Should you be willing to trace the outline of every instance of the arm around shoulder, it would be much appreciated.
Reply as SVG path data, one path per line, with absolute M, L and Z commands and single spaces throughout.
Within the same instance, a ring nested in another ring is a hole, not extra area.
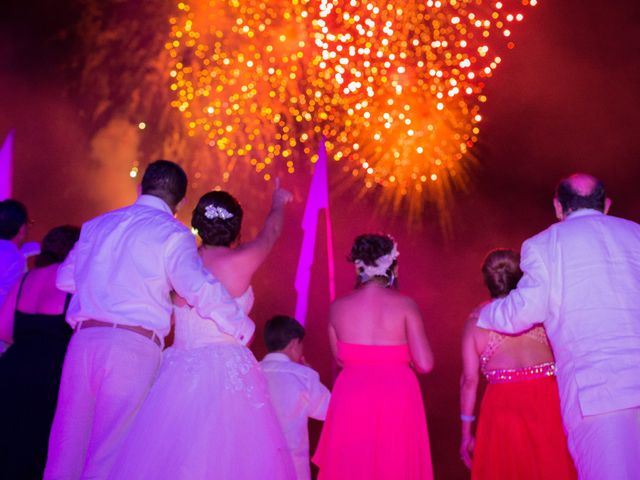
M 237 338 L 243 343 L 247 343 L 255 330 L 255 326 L 221 283 L 205 269 L 197 252 L 195 241 L 190 233 L 186 230 L 173 235 L 165 253 L 165 266 L 172 288 L 204 318 L 208 318 L 214 320 L 221 330 Z

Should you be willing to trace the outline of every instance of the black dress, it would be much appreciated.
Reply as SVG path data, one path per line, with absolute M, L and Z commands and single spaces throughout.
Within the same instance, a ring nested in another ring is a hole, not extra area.
M 18 293 L 14 321 L 14 342 L 0 358 L 0 479 L 41 479 L 46 461 L 49 434 L 56 406 L 63 362 L 67 346 L 73 331 L 64 319 L 71 295 L 67 295 L 63 313 L 56 315 L 21 313 L 17 308 L 26 274 L 22 279 Z

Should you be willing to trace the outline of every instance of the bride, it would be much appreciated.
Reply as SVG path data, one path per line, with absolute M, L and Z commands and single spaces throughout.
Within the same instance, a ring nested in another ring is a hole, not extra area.
M 110 478 L 119 480 L 130 479 L 182 479 L 287 480 L 295 478 L 292 462 L 270 400 L 262 372 L 250 350 L 244 345 L 253 332 L 249 332 L 242 343 L 224 332 L 213 321 L 202 318 L 180 298 L 175 299 L 175 343 L 165 353 L 159 375 L 121 448 L 120 454 Z M 203 195 L 193 213 L 192 224 L 202 238 L 201 257 L 206 268 L 217 277 L 248 313 L 253 303 L 253 294 L 250 284 L 253 273 L 265 259 L 281 232 L 285 205 L 293 196 L 276 184 L 270 212 L 261 231 L 254 241 L 238 245 L 243 212 L 241 206 L 233 196 L 223 191 L 214 191 Z

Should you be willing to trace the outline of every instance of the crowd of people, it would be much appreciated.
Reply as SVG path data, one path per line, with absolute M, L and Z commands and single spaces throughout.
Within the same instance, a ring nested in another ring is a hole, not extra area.
M 433 370 L 434 360 L 418 304 L 397 290 L 398 245 L 389 234 L 366 234 L 356 237 L 349 258 L 357 273 L 355 290 L 330 304 L 327 334 L 339 371 L 331 393 L 304 359 L 305 328 L 291 316 L 277 315 L 265 323 L 264 340 L 268 353 L 259 363 L 247 347 L 255 335 L 255 324 L 248 316 L 254 299 L 250 281 L 279 238 L 291 194 L 276 184 L 271 208 L 256 238 L 240 243 L 243 208 L 229 192 L 215 191 L 201 196 L 190 220 L 202 243 L 174 215 L 187 190 L 187 176 L 179 165 L 162 159 L 147 166 L 136 203 L 92 219 L 80 227 L 56 226 L 45 237 L 31 270 L 21 249 L 29 222 L 26 207 L 14 199 L 0 202 L 0 340 L 9 346 L 0 358 L 0 473 L 7 479 L 149 479 L 310 480 L 310 461 L 319 467 L 318 479 L 426 480 L 434 478 L 427 423 L 417 375 Z M 472 311 L 462 333 L 463 370 L 460 385 L 461 459 L 470 469 L 472 479 L 539 479 L 629 480 L 638 478 L 640 451 L 640 224 L 607 215 L 610 204 L 601 181 L 585 174 L 576 174 L 560 182 L 553 202 L 559 222 L 524 243 L 521 253 L 501 248 L 488 253 L 481 271 L 491 299 Z M 318 447 L 310 453 L 307 426 L 309 417 L 324 421 Z M 487 384 L 479 409 L 475 404 L 482 375 Z

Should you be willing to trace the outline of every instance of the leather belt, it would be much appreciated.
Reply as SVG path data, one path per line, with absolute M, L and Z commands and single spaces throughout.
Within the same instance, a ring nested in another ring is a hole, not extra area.
M 75 332 L 85 328 L 98 327 L 104 327 L 128 330 L 139 334 L 151 340 L 160 348 L 162 348 L 162 342 L 159 336 L 155 332 L 139 326 L 133 326 L 97 320 L 89 319 L 77 323 L 75 327 Z

